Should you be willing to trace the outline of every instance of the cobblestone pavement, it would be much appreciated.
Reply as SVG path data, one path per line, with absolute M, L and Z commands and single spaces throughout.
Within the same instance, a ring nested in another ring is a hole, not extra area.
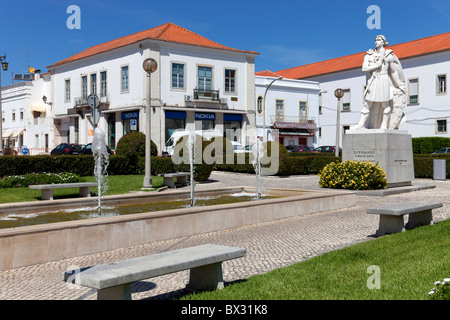
M 450 218 L 450 182 L 420 179 L 415 181 L 413 185 L 435 185 L 437 188 L 381 197 L 357 193 L 357 203 L 355 207 L 307 215 L 232 229 L 163 241 L 84 256 L 14 269 L 0 272 L 0 300 L 95 300 L 97 291 L 68 284 L 62 281 L 61 274 L 64 270 L 83 267 L 201 244 L 212 243 L 246 248 L 247 252 L 245 257 L 223 263 L 224 281 L 229 282 L 267 272 L 274 269 L 290 265 L 321 254 L 358 243 L 371 240 L 378 226 L 378 216 L 365 214 L 367 208 L 389 203 L 395 203 L 410 200 L 423 200 L 444 202 L 444 207 L 433 210 L 433 218 L 435 222 Z M 168 299 L 185 293 L 184 288 L 188 280 L 188 270 L 135 283 L 132 286 L 132 298 L 137 300 L 142 299 Z M 308 189 L 319 189 L 316 176 L 292 176 L 290 177 L 262 177 L 262 187 L 278 187 Z M 197 189 L 236 185 L 253 186 L 257 183 L 253 175 L 212 172 L 211 182 L 198 184 Z

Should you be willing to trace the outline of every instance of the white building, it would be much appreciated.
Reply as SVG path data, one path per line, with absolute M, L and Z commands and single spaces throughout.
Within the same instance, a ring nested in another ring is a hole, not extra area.
M 317 124 L 319 116 L 319 96 L 320 88 L 318 82 L 302 80 L 287 79 L 283 78 L 278 80 L 277 75 L 268 71 L 256 72 L 255 80 L 256 90 L 256 125 L 259 136 L 264 136 L 264 141 L 269 140 L 275 140 L 286 146 L 291 145 L 300 145 L 317 146 L 318 141 Z
M 158 65 L 157 71 L 151 74 L 152 138 L 161 153 L 165 142 L 175 129 L 214 129 L 221 132 L 229 128 L 239 128 L 243 130 L 236 139 L 243 144 L 248 143 L 246 133 L 247 128 L 253 125 L 255 86 L 254 80 L 256 52 L 233 49 L 219 44 L 171 23 L 168 23 L 155 28 L 97 45 L 48 67 L 51 75 L 52 90 L 50 96 L 52 106 L 51 115 L 54 120 L 55 129 L 51 140 L 55 146 L 63 142 L 84 144 L 92 142 L 94 127 L 92 111 L 87 102 L 88 95 L 94 93 L 100 98 L 98 126 L 105 131 L 109 145 L 113 150 L 121 137 L 132 130 L 145 132 L 145 109 L 149 84 L 149 78 L 143 68 L 143 61 L 148 58 L 154 58 Z
M 2 88 L 2 145 L 12 150 L 14 154 L 21 154 L 22 148 L 26 146 L 29 150 L 29 154 L 33 155 L 47 153 L 52 144 L 50 140 L 50 134 L 53 126 L 53 122 L 49 116 L 52 107 L 43 101 L 43 96 L 50 92 L 50 75 L 41 75 L 37 72 L 34 76 L 35 80 L 17 83 Z
M 450 118 L 450 96 L 448 92 L 448 78 L 450 74 L 450 32 L 442 34 L 395 45 L 389 46 L 401 61 L 408 90 L 408 104 L 404 111 L 407 121 L 400 126 L 400 130 L 407 130 L 414 137 L 438 136 L 449 137 L 448 122 Z M 333 92 L 338 88 L 345 89 L 345 96 L 341 99 L 340 112 L 340 131 L 342 135 L 345 130 L 359 122 L 360 114 L 363 104 L 363 94 L 366 83 L 366 76 L 361 70 L 364 57 L 366 51 L 356 54 L 279 71 L 275 74 L 288 78 L 318 81 L 322 91 L 321 95 L 319 127 L 319 145 L 335 145 L 337 113 L 336 115 L 337 100 Z

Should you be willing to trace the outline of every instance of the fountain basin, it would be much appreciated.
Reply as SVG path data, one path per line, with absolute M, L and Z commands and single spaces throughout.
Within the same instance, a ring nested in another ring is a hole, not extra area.
M 0 230 L 0 270 L 5 270 L 35 264 L 58 260 L 164 240 L 233 228 L 306 214 L 350 207 L 356 205 L 356 196 L 354 192 L 338 191 L 312 191 L 289 189 L 266 189 L 265 194 L 274 198 L 264 200 L 196 207 L 192 207 L 134 214 L 45 224 Z M 34 202 L 6 204 L 0 205 L 0 217 L 14 213 L 24 214 L 68 208 L 74 208 L 93 205 L 93 199 L 85 198 L 76 198 Z M 167 193 L 142 193 L 108 196 L 103 197 L 102 202 L 104 206 L 147 202 L 155 199 L 168 201 L 190 197 L 190 191 L 172 191 Z M 196 196 L 210 196 L 237 193 L 255 193 L 255 187 L 230 187 L 226 188 L 197 191 Z

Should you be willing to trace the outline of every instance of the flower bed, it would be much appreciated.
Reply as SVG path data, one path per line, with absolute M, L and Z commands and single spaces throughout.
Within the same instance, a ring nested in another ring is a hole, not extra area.
M 6 176 L 0 179 L 0 188 L 13 188 L 28 187 L 29 185 L 46 184 L 51 184 L 80 182 L 80 177 L 75 174 L 70 172 L 54 173 L 47 173 L 33 173 L 21 175 Z
M 383 169 L 377 164 L 370 163 L 369 161 L 354 161 L 348 160 L 341 163 L 332 162 L 325 166 L 319 173 L 319 185 L 326 188 L 362 190 L 384 189 L 387 185 L 386 175 Z

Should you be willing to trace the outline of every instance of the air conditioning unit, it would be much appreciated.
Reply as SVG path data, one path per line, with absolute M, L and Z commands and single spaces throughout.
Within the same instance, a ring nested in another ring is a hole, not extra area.
M 220 103 L 223 104 L 227 104 L 228 100 L 227 98 L 220 98 Z
M 191 95 L 185 95 L 185 101 L 193 101 L 193 96 Z

